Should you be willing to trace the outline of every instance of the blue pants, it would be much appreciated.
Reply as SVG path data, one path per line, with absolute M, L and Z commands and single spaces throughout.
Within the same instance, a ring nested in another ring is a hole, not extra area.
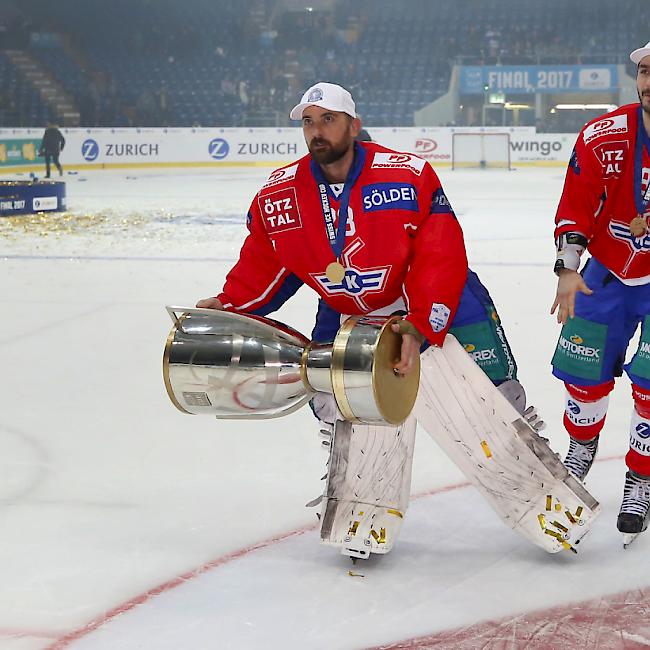
M 632 382 L 645 389 L 650 390 L 650 284 L 635 286 L 625 285 L 595 258 L 591 258 L 582 273 L 586 284 L 594 292 L 590 296 L 580 293 L 576 295 L 575 318 L 569 319 L 562 329 L 552 363 L 554 376 L 566 382 L 582 386 L 598 385 L 610 381 L 625 370 Z M 641 323 L 641 341 L 629 364 L 623 364 L 630 341 Z

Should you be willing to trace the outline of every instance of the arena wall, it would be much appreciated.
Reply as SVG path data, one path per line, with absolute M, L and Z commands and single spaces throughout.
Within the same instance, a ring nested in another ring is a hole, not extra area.
M 305 155 L 306 148 L 300 128 L 168 128 L 117 128 L 113 129 L 61 129 L 67 141 L 60 160 L 66 169 L 105 168 L 246 166 L 280 166 Z M 451 165 L 453 132 L 505 132 L 510 135 L 511 163 L 513 167 L 530 166 L 566 166 L 577 136 L 573 134 L 536 133 L 533 127 L 505 128 L 387 127 L 370 129 L 374 141 L 399 151 L 417 154 L 439 167 Z M 44 160 L 37 155 L 42 133 L 40 129 L 2 129 L 0 133 L 0 167 L 13 171 L 41 171 Z

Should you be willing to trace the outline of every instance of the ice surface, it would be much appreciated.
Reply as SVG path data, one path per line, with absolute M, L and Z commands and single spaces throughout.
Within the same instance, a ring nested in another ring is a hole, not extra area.
M 647 620 L 650 578 L 645 537 L 624 552 L 615 524 L 624 477 L 631 400 L 627 379 L 620 380 L 612 399 L 600 455 L 587 483 L 604 511 L 577 555 L 548 556 L 507 529 L 422 431 L 416 443 L 412 501 L 398 545 L 390 555 L 355 565 L 318 541 L 315 513 L 303 505 L 319 494 L 326 461 L 308 408 L 280 420 L 245 423 L 181 415 L 168 401 L 161 378 L 161 349 L 171 326 L 164 305 L 188 305 L 217 292 L 242 243 L 247 207 L 269 169 L 210 171 L 89 171 L 66 176 L 69 214 L 0 220 L 0 299 L 2 303 L 0 419 L 0 649 L 33 650 L 51 647 L 130 649 L 367 648 L 403 642 L 399 647 L 475 648 L 552 647 L 639 647 L 650 644 Z M 552 220 L 564 177 L 561 169 L 439 172 L 464 229 L 470 260 L 496 301 L 530 399 L 548 422 L 551 445 L 563 454 L 567 445 L 561 425 L 564 387 L 549 374 L 558 327 L 548 311 L 554 295 Z M 275 316 L 309 334 L 317 301 L 303 289 Z M 568 640 L 560 635 L 558 616 L 576 633 Z

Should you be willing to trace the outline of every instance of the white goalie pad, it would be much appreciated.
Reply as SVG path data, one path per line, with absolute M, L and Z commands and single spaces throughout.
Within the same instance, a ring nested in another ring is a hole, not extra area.
M 335 425 L 321 519 L 321 542 L 341 547 L 342 554 L 357 558 L 368 558 L 371 553 L 385 554 L 390 551 L 396 542 L 409 501 L 416 420 L 411 415 L 400 427 L 357 424 L 337 420 Z
M 575 551 L 575 546 L 587 532 L 600 510 L 598 502 L 567 470 L 557 456 L 495 387 L 453 336 L 447 335 L 443 347 L 431 347 L 421 356 L 421 373 L 419 393 L 413 412 L 421 425 L 456 464 L 508 526 L 551 554 L 565 549 Z

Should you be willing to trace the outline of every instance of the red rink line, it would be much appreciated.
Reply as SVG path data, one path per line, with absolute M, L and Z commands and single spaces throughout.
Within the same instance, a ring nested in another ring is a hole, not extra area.
M 281 535 L 270 538 L 220 557 L 141 594 L 109 611 L 82 627 L 70 632 L 45 648 L 45 650 L 62 650 L 75 641 L 89 634 L 118 616 L 131 610 L 158 595 L 171 590 L 213 569 L 267 547 L 318 528 L 318 522 Z M 447 643 L 441 635 L 453 635 L 457 633 L 453 631 L 419 639 L 407 640 L 391 646 L 380 646 L 387 650 L 399 649 L 424 650 L 430 647 L 442 648 L 446 645 L 430 645 L 442 642 Z M 477 648 L 499 650 L 519 650 L 519 646 L 513 646 L 504 639 L 500 641 L 493 637 L 484 639 L 484 644 L 479 646 L 473 641 L 462 650 L 473 650 Z M 411 500 L 448 492 L 470 486 L 469 481 L 438 488 L 412 496 Z M 545 645 L 525 646 L 527 650 L 534 648 L 546 650 L 563 647 L 555 644 L 549 646 L 547 638 Z M 599 462 L 622 459 L 623 455 L 598 459 Z M 497 632 L 502 623 L 480 624 L 481 625 L 493 625 L 492 632 Z M 449 642 L 458 650 L 458 641 L 449 636 Z M 474 627 L 464 628 L 468 633 L 467 640 L 470 641 L 469 630 L 474 635 Z M 510 619 L 510 624 L 517 624 L 518 619 Z M 646 600 L 646 617 L 650 600 Z M 597 646 L 572 646 L 578 648 L 596 647 Z M 413 645 L 421 642 L 429 645 Z M 549 613 L 544 613 L 539 616 L 546 617 Z M 566 615 L 566 606 L 561 610 Z M 626 649 L 636 647 L 625 645 Z M 519 618 L 525 619 L 526 614 Z M 486 627 L 485 634 L 489 633 Z M 650 645 L 650 639 L 646 646 Z
M 305 533 L 317 529 L 319 524 L 317 522 L 312 524 L 275 537 L 270 538 L 218 558 L 145 592 L 107 612 L 84 626 L 70 632 L 45 648 L 45 650 L 61 650 L 68 647 L 71 643 L 87 635 L 118 616 L 144 603 L 158 595 L 171 590 L 211 570 L 274 544 Z M 412 500 L 443 493 L 470 486 L 469 481 L 438 488 L 412 496 Z
M 13 638 L 17 639 L 20 638 L 32 638 L 55 639 L 59 638 L 61 632 L 28 630 L 15 628 L 0 628 L 0 637 Z
M 522 614 L 497 621 L 489 621 L 427 636 L 376 647 L 370 650 L 494 650 L 582 650 L 630 650 L 650 647 L 650 621 L 648 615 L 650 608 L 650 587 Z

